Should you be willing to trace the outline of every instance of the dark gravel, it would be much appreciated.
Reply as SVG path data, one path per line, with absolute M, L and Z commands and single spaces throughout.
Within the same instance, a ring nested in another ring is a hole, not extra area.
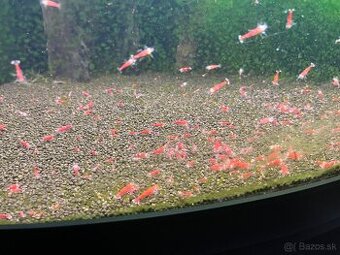
M 231 85 L 223 88 L 213 96 L 209 96 L 209 88 L 222 81 L 224 77 L 204 77 L 187 74 L 178 77 L 152 74 L 138 76 L 122 76 L 98 79 L 89 84 L 38 82 L 27 84 L 7 84 L 0 86 L 0 95 L 3 99 L 0 103 L 0 123 L 6 127 L 0 133 L 0 213 L 11 214 L 10 221 L 30 222 L 40 220 L 60 220 L 76 217 L 91 218 L 124 213 L 127 209 L 140 207 L 131 201 L 149 187 L 158 183 L 161 192 L 144 199 L 141 204 L 156 206 L 160 204 L 175 205 L 187 197 L 238 187 L 272 178 L 282 178 L 279 167 L 269 167 L 260 172 L 261 164 L 254 159 L 260 155 L 268 155 L 271 151 L 270 146 L 277 144 L 282 146 L 280 156 L 288 167 L 290 174 L 311 171 L 318 168 L 317 161 L 339 160 L 339 104 L 340 96 L 339 89 L 333 88 L 331 84 L 312 85 L 305 82 L 288 84 L 283 81 L 279 88 L 273 87 L 270 82 L 247 78 L 240 81 L 238 77 L 230 78 Z M 211 170 L 209 160 L 217 156 L 213 152 L 214 139 L 219 139 L 233 150 L 232 158 L 237 158 L 252 165 L 249 169 L 236 168 L 217 172 Z M 126 195 L 120 200 L 115 200 L 114 195 L 127 184 L 132 182 L 138 185 L 139 190 L 132 195 Z M 300 113 L 280 113 L 276 105 L 286 101 L 290 109 L 296 107 Z M 290 148 L 303 154 L 303 158 L 297 161 L 285 159 L 285 155 Z M 56 129 L 71 123 L 72 129 L 64 133 L 57 134 Z M 165 154 L 154 155 L 150 152 L 166 144 Z M 7 187 L 18 183 L 21 190 L 17 193 L 10 192 Z M 275 122 L 261 125 L 259 120 L 273 116 Z M 148 153 L 146 159 L 134 160 L 135 155 L 141 152 Z M 168 154 L 172 152 L 182 154 L 184 159 L 171 158 Z M 246 85 L 247 96 L 241 98 L 239 88 Z M 56 138 L 49 142 L 42 142 L 43 136 L 52 135 Z M 149 172 L 159 168 L 160 174 L 153 177 L 148 176 Z M 73 169 L 75 163 L 80 167 L 79 175 L 74 176 Z M 230 107 L 229 112 L 222 112 L 220 108 L 223 104 Z M 310 86 L 311 92 L 305 94 L 301 92 L 306 85 Z M 182 126 L 173 123 L 177 120 L 184 120 L 188 123 Z M 19 141 L 27 141 L 31 148 L 25 149 Z M 164 123 L 165 127 L 153 127 L 152 123 Z M 92 101 L 93 107 L 85 107 Z M 325 99 L 318 93 L 321 89 Z M 117 131 L 112 137 L 112 129 Z M 133 136 L 130 132 L 140 132 Z M 180 85 L 187 81 L 186 87 Z M 59 104 L 55 101 L 59 97 Z

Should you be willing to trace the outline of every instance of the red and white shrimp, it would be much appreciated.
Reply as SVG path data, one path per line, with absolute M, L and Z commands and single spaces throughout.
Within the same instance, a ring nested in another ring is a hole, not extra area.
M 128 184 L 119 190 L 114 197 L 116 199 L 121 199 L 124 195 L 128 194 L 132 195 L 134 192 L 138 190 L 138 186 L 134 183 L 128 183 Z
M 332 82 L 333 87 L 340 88 L 340 83 L 338 77 L 333 77 Z
M 281 71 L 282 70 L 276 70 L 276 72 L 272 81 L 272 84 L 275 86 L 279 86 L 279 78 Z
M 137 197 L 133 200 L 133 203 L 138 204 L 140 204 L 141 200 L 142 200 L 153 195 L 158 193 L 159 191 L 159 185 L 157 184 L 154 185 L 148 188 Z
M 183 73 L 187 73 L 191 71 L 192 71 L 192 67 L 188 66 L 184 66 L 186 67 L 182 67 L 178 69 L 179 71 L 179 72 Z
M 147 47 L 143 50 L 140 50 L 140 52 L 134 55 L 133 54 L 133 58 L 137 60 L 138 59 L 145 58 L 143 57 L 151 56 L 152 58 L 152 53 L 153 53 L 155 49 L 151 47 Z
M 208 71 L 219 69 L 223 66 L 220 64 L 214 64 L 206 66 L 205 70 L 206 69 Z
M 261 24 L 259 24 L 256 28 L 252 29 L 247 33 L 243 35 L 239 35 L 238 40 L 239 38 L 240 43 L 243 43 L 244 41 L 245 40 L 261 34 L 265 34 L 266 31 L 268 27 L 269 26 L 265 23 Z
M 16 75 L 17 79 L 16 81 L 20 83 L 25 83 L 26 81 L 26 79 L 20 66 L 20 63 L 22 63 L 18 60 L 15 60 L 11 61 L 11 64 L 15 66 L 16 71 Z
M 41 3 L 44 7 L 50 7 L 59 9 L 61 8 L 61 4 L 50 0 L 42 0 Z
M 211 95 L 215 94 L 217 92 L 225 86 L 228 85 L 230 85 L 230 83 L 229 79 L 225 78 L 225 80 L 217 84 L 211 88 L 210 87 L 209 94 Z
M 123 63 L 118 69 L 118 70 L 121 74 L 123 71 L 124 70 L 129 67 L 135 65 L 136 61 L 136 58 L 135 57 L 131 55 L 130 59 Z
M 287 11 L 288 15 L 287 16 L 286 29 L 290 29 L 294 24 L 293 19 L 293 14 L 295 10 L 296 9 L 290 9 Z
M 315 67 L 315 64 L 313 63 L 311 63 L 309 67 L 308 65 L 308 67 L 304 69 L 305 70 L 301 72 L 298 77 L 297 80 L 301 80 L 305 79 L 308 74 L 311 70 L 311 69 Z

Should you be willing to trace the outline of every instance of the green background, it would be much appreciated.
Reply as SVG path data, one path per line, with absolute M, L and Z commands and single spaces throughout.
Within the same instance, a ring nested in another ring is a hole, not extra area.
M 336 45 L 334 41 L 340 37 L 340 0 L 260 0 L 260 5 L 255 5 L 252 0 L 141 0 L 137 1 L 129 0 L 124 1 L 108 0 L 70 0 L 75 8 L 71 11 L 76 15 L 78 23 L 86 36 L 87 44 L 90 50 L 90 69 L 92 76 L 117 73 L 116 68 L 135 51 L 132 47 L 127 54 L 121 48 L 121 42 L 126 34 L 126 18 L 135 2 L 135 19 L 139 32 L 138 45 L 141 49 L 144 45 L 156 47 L 155 58 L 140 66 L 142 70 L 148 69 L 153 71 L 176 72 L 176 48 L 183 33 L 190 35 L 197 44 L 194 68 L 203 70 L 205 65 L 215 63 L 223 64 L 226 73 L 235 74 L 241 67 L 255 75 L 271 75 L 278 69 L 283 70 L 283 75 L 294 77 L 313 61 L 317 66 L 308 78 L 317 81 L 329 81 L 340 72 L 340 44 Z M 20 59 L 25 75 L 29 77 L 36 73 L 47 74 L 47 62 L 46 39 L 43 29 L 42 11 L 38 0 L 2 0 L 0 11 L 0 83 L 14 80 L 14 68 L 9 64 L 12 59 Z M 243 34 L 262 22 L 268 23 L 267 36 L 252 39 L 241 45 L 238 41 L 238 35 Z M 285 10 L 295 8 L 294 19 L 295 24 L 291 30 L 285 30 L 286 15 Z

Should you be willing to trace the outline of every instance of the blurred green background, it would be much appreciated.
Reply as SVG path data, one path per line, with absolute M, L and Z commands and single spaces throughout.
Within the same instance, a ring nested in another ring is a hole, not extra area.
M 92 77 L 108 73 L 114 74 L 119 65 L 139 48 L 145 45 L 155 47 L 154 59 L 141 66 L 142 70 L 148 69 L 152 71 L 176 72 L 176 53 L 179 42 L 190 38 L 195 44 L 193 67 L 200 70 L 206 65 L 214 63 L 224 65 L 226 74 L 236 74 L 241 67 L 246 71 L 258 76 L 271 75 L 278 69 L 282 70 L 284 75 L 294 77 L 313 61 L 317 66 L 308 78 L 317 81 L 329 81 L 340 72 L 340 44 L 334 44 L 340 35 L 340 0 L 259 0 L 260 4 L 255 4 L 254 0 L 130 0 L 123 1 L 109 0 L 69 0 L 74 8 L 70 10 L 75 17 L 90 50 L 90 63 L 89 67 Z M 38 73 L 48 74 L 48 52 L 46 48 L 47 40 L 44 31 L 42 11 L 39 0 L 2 0 L 0 11 L 0 83 L 14 80 L 14 68 L 9 64 L 12 59 L 20 59 L 24 73 L 28 76 Z M 268 24 L 267 36 L 251 39 L 243 44 L 239 43 L 238 36 L 257 26 L 261 21 Z M 290 8 L 294 8 L 294 26 L 289 30 L 285 29 L 287 15 L 285 11 Z

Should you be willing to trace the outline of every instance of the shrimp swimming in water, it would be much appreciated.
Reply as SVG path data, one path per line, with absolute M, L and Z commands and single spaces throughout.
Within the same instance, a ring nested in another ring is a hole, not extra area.
M 256 28 L 252 29 L 247 33 L 243 35 L 239 35 L 238 40 L 239 38 L 240 43 L 243 43 L 245 39 L 248 39 L 261 34 L 265 34 L 266 29 L 267 31 L 268 25 L 265 23 L 261 24 L 259 24 Z

